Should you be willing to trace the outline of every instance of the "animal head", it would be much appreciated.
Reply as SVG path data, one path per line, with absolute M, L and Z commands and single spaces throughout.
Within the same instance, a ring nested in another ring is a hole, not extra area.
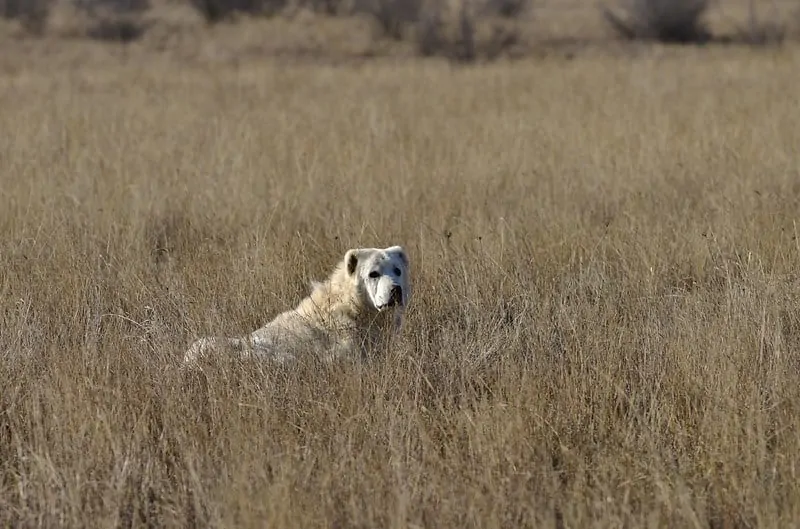
M 402 309 L 407 306 L 410 295 L 409 266 L 407 254 L 401 246 L 392 246 L 384 249 L 370 248 L 351 249 L 346 252 L 344 260 L 345 268 L 348 275 L 353 278 L 358 286 L 358 294 L 366 305 L 379 312 L 389 309 Z

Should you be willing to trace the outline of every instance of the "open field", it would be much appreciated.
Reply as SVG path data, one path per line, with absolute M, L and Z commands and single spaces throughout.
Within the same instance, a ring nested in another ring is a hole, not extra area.
M 22 41 L 0 60 L 0 525 L 7 527 L 554 527 L 646 527 L 707 528 L 790 527 L 800 519 L 800 57 L 796 44 L 782 49 L 637 47 L 633 52 L 598 51 L 458 68 L 441 61 L 379 60 L 340 65 L 255 59 L 228 61 L 161 54 L 139 43 L 122 53 L 92 42 Z M 411 256 L 414 295 L 405 331 L 390 352 L 366 366 L 269 370 L 225 361 L 196 377 L 177 370 L 182 352 L 195 336 L 249 332 L 305 295 L 311 278 L 322 279 L 349 247 L 403 244 Z M 203 49 L 224 49 L 225 34 Z

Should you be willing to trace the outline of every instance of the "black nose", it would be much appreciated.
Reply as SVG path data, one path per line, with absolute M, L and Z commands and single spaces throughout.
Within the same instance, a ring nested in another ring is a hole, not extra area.
M 402 304 L 402 288 L 399 286 L 394 286 L 391 291 L 391 295 L 389 301 L 389 306 L 394 306 L 398 304 Z

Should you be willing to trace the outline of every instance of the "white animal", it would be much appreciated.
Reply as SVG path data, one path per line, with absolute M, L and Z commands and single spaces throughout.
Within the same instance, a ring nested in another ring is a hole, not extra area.
M 366 358 L 371 348 L 380 347 L 387 336 L 399 329 L 410 297 L 409 266 L 407 254 L 401 246 L 392 246 L 384 249 L 364 248 L 348 250 L 328 279 L 322 282 L 311 281 L 312 291 L 296 308 L 283 312 L 261 328 L 242 338 L 208 337 L 195 340 L 184 355 L 184 363 L 192 363 L 211 354 L 235 354 L 243 358 L 256 358 L 282 362 L 310 354 L 318 354 L 322 360 L 329 362 L 341 358 L 358 360 Z

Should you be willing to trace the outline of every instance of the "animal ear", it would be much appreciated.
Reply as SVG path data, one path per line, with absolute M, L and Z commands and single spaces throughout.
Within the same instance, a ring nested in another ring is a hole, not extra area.
M 355 249 L 352 249 L 347 251 L 345 255 L 345 259 L 346 269 L 349 275 L 353 275 L 355 272 L 358 264 L 359 256 L 359 250 Z
M 407 267 L 408 264 L 408 259 L 405 251 L 402 246 L 393 246 L 386 249 L 386 253 L 397 255 Z

